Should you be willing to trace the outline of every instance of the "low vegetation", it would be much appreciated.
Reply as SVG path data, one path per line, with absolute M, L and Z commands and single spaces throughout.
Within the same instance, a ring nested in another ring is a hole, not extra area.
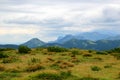
M 68 49 L 60 47 L 55 47 L 39 48 L 31 49 L 26 46 L 19 46 L 18 50 L 12 49 L 0 49 L 0 80 L 120 80 L 120 55 L 119 48 L 115 49 L 117 48 L 107 51 L 101 51 L 89 50 L 75 49 L 77 48 Z
M 18 51 L 18 52 L 22 54 L 22 53 L 25 54 L 23 53 L 27 53 L 32 50 L 28 47 L 26 46 L 21 46 L 23 45 L 19 46 Z

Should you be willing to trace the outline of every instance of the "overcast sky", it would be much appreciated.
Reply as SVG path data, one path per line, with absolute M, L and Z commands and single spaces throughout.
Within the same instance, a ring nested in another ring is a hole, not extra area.
M 101 31 L 110 31 L 119 32 L 120 30 L 120 0 L 0 0 L 0 44 L 12 43 L 17 44 L 15 43 L 19 44 L 32 38 L 36 37 L 42 40 L 47 42 L 48 41 L 54 40 L 59 36 L 67 34 L 74 34 L 82 32 Z

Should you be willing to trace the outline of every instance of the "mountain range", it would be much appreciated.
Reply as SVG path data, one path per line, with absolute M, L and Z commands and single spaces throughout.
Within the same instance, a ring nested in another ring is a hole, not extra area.
M 29 47 L 31 48 L 42 47 L 55 46 L 59 46 L 67 48 L 77 48 L 86 49 L 101 50 L 106 50 L 118 47 L 120 47 L 120 35 L 103 34 L 102 33 L 94 32 L 93 32 L 89 32 L 85 33 L 82 33 L 74 35 L 69 34 L 62 37 L 58 37 L 58 39 L 57 40 L 46 43 L 45 42 L 38 39 L 39 38 L 34 38 L 25 42 L 26 43 L 20 44 L 20 45 L 24 45 Z M 18 48 L 19 45 L 17 45 L 11 44 L 7 44 L 5 45 L 0 45 L 0 48 Z

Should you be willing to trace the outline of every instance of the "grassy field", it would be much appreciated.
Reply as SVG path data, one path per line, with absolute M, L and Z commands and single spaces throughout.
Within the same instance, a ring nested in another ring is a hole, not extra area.
M 92 50 L 71 49 L 69 49 L 65 51 L 59 52 L 54 51 L 50 51 L 46 48 L 34 48 L 36 49 L 32 49 L 29 53 L 25 54 L 21 54 L 16 50 L 10 50 L 0 51 L 0 80 L 120 80 L 120 60 L 116 57 L 110 54 L 97 54 L 97 52 Z

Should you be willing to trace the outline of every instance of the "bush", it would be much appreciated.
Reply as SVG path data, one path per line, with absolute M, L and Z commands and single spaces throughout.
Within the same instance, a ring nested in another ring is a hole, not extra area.
M 60 75 L 61 75 L 64 79 L 69 77 L 72 76 L 71 71 L 61 71 Z
M 10 48 L 0 48 L 0 51 L 5 51 L 14 50 L 16 49 Z
M 120 73 L 119 71 L 117 79 L 120 79 Z
M 29 65 L 26 70 L 26 71 L 31 72 L 32 72 L 43 69 L 45 68 L 39 64 L 34 64 L 36 65 Z
M 36 58 L 31 58 L 31 62 L 34 63 L 41 62 L 40 59 Z
M 88 53 L 84 54 L 83 53 L 83 57 L 92 57 L 92 54 Z
M 92 66 L 91 69 L 93 71 L 100 71 L 102 69 L 100 67 L 96 66 Z
M 104 68 L 111 68 L 113 66 L 111 65 L 105 65 Z
M 77 50 L 73 50 L 72 53 L 73 57 L 74 56 L 79 54 L 79 51 Z
M 61 71 L 60 73 L 56 72 L 42 72 L 35 75 L 30 76 L 29 80 L 67 80 L 65 79 L 70 80 L 67 78 L 71 78 L 72 76 L 70 71 Z M 73 80 L 74 80 L 74 79 L 73 78 Z
M 34 76 L 30 77 L 30 79 L 28 80 L 63 80 L 60 75 L 61 74 L 53 73 L 48 73 L 42 72 L 44 73 L 40 73 Z
M 15 73 L 3 72 L 5 73 L 1 73 L 0 76 L 0 80 L 12 80 L 12 78 L 19 77 L 20 77 L 20 74 L 19 73 Z
M 0 65 L 0 71 L 4 71 L 5 69 L 6 68 L 2 65 Z
M 89 54 L 90 53 L 94 52 L 94 50 L 88 50 Z
M 26 46 L 21 46 L 23 45 L 19 46 L 18 51 L 20 53 L 27 53 L 32 50 L 28 47 Z
M 2 52 L 0 52 L 0 58 L 5 58 L 10 57 L 8 55 Z
M 116 52 L 114 53 L 120 53 L 120 48 L 115 48 L 108 51 L 108 52 L 112 53 Z
M 113 53 L 112 55 L 119 60 L 120 60 L 120 53 Z
M 107 55 L 108 53 L 104 51 L 97 51 L 96 54 Z
M 5 58 L 1 61 L 3 62 L 1 63 L 10 63 L 15 62 L 19 60 L 18 57 L 14 56 L 9 56 L 11 57 Z
M 60 47 L 56 46 L 52 46 L 54 47 L 49 47 L 46 49 L 50 52 L 62 52 L 69 51 L 65 48 Z
M 100 80 L 97 78 L 88 77 L 84 77 L 79 80 Z

